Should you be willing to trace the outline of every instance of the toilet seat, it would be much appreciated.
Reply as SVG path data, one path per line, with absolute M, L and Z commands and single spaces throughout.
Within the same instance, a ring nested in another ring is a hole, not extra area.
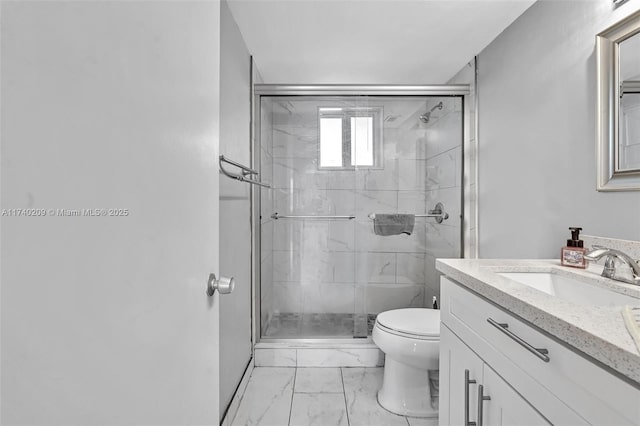
M 384 312 L 379 314 L 376 319 L 376 326 L 382 331 L 404 337 L 423 340 L 439 340 L 440 334 L 440 310 L 421 308 L 404 308 Z

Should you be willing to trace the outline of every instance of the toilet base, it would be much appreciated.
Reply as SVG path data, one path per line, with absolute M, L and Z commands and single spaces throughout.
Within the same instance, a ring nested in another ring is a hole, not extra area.
M 396 361 L 387 356 L 385 361 L 383 381 L 382 387 L 378 393 L 378 401 L 381 406 L 387 410 L 393 413 L 405 416 L 416 417 L 438 417 L 438 410 L 431 406 L 431 391 L 429 383 L 428 369 L 420 369 L 403 364 Z

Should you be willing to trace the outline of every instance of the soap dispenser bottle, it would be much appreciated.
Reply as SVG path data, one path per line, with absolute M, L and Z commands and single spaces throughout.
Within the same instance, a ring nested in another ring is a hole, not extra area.
M 567 245 L 561 249 L 561 265 L 566 266 L 585 269 L 587 261 L 584 257 L 586 250 L 583 246 L 584 246 L 583 240 L 579 240 L 579 235 L 582 228 L 578 227 L 570 227 L 571 235 L 571 239 L 567 239 Z

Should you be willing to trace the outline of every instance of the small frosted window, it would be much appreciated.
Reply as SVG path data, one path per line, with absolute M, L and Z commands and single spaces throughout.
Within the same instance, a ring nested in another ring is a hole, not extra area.
M 351 117 L 351 166 L 374 166 L 373 136 L 373 117 Z
M 344 108 L 319 108 L 319 168 L 352 169 L 356 167 L 373 168 L 382 168 L 382 107 L 346 107 Z
M 343 143 L 342 118 L 333 118 L 325 117 L 320 119 L 320 167 L 343 167 L 343 162 L 342 148 Z

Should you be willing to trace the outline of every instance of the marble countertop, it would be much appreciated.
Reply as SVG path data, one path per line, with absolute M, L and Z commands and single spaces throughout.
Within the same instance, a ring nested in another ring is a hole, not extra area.
M 603 286 L 617 292 L 640 298 L 640 287 L 611 280 L 600 276 L 602 265 L 591 265 L 585 270 L 560 266 L 559 260 L 515 260 L 493 259 L 437 259 L 436 268 L 447 276 L 506 310 L 514 314 L 548 333 L 573 348 L 591 357 L 640 385 L 640 354 L 624 323 L 621 313 L 622 306 L 584 306 L 561 299 L 499 275 L 500 272 L 550 272 L 583 281 L 593 285 Z

